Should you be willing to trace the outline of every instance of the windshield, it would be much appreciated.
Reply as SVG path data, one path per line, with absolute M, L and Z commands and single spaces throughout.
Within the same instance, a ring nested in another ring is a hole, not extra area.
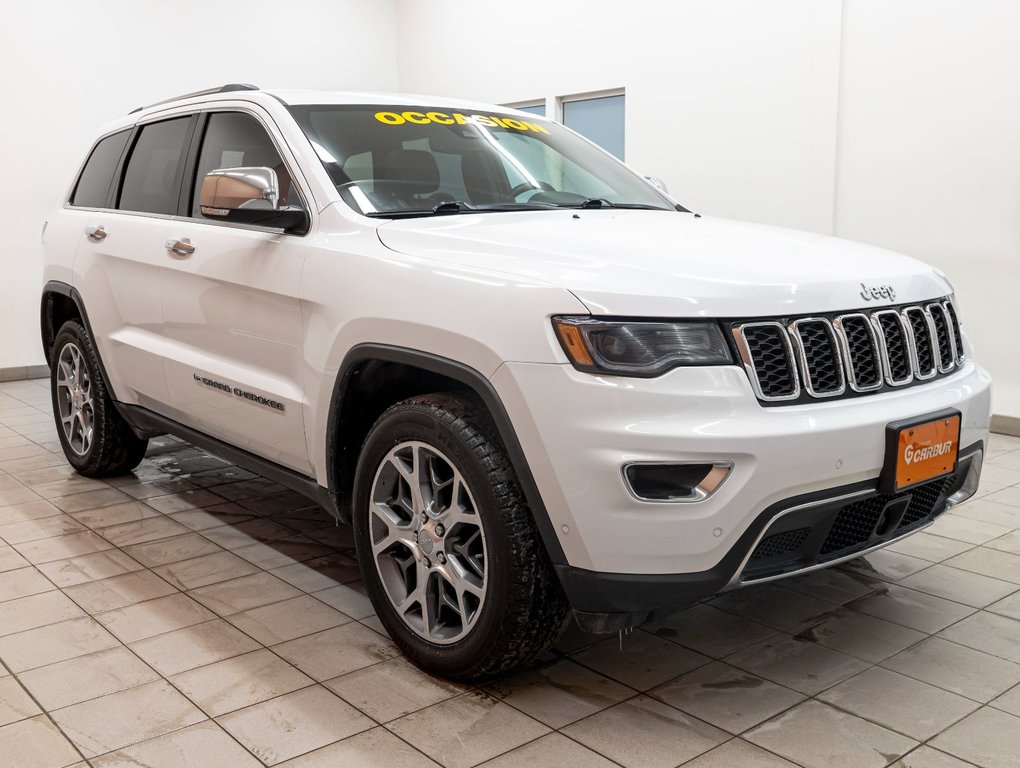
M 566 207 L 620 207 L 674 210 L 675 204 L 619 162 L 556 123 L 498 113 L 468 114 L 449 109 L 399 106 L 310 105 L 289 107 L 346 203 L 365 215 L 386 217 Z

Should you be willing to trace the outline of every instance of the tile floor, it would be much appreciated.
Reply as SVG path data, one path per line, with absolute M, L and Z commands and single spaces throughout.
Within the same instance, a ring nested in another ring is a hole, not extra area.
M 979 498 L 945 516 L 926 532 L 844 567 L 716 598 L 619 639 L 568 633 L 538 667 L 484 688 L 469 688 L 427 676 L 406 662 L 382 631 L 360 586 L 349 532 L 303 498 L 173 439 L 159 439 L 134 475 L 103 482 L 77 477 L 67 467 L 55 438 L 45 381 L 0 383 L 0 767 L 27 768 L 152 766 L 172 768 L 422 766 L 696 768 L 943 768 L 1020 766 L 1020 439 L 994 435 Z

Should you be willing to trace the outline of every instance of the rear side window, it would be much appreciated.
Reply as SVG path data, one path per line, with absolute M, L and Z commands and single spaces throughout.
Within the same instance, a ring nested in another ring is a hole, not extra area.
M 191 115 L 143 126 L 127 164 L 118 205 L 118 209 L 159 214 L 173 214 L 177 212 L 182 170 L 182 161 Z
M 86 207 L 105 207 L 116 169 L 130 132 L 126 130 L 102 139 L 93 149 L 78 180 L 70 202 L 72 205 Z

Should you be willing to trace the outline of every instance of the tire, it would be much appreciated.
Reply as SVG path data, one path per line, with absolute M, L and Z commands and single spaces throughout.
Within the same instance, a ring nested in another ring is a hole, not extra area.
M 550 645 L 561 630 L 568 606 L 510 463 L 481 405 L 458 394 L 433 394 L 406 399 L 385 411 L 369 432 L 360 455 L 355 480 L 352 517 L 358 557 L 369 596 L 383 625 L 408 657 L 426 671 L 461 681 L 479 681 L 502 675 L 530 662 Z
M 88 331 L 77 321 L 67 321 L 60 329 L 55 337 L 50 364 L 51 395 L 58 436 L 66 458 L 79 474 L 90 477 L 102 477 L 126 473 L 136 467 L 144 457 L 149 440 L 137 437 L 115 408 L 102 376 L 97 352 Z

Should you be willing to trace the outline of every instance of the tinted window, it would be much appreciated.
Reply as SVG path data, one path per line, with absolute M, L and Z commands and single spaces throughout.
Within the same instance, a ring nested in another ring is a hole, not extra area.
M 128 210 L 161 214 L 173 214 L 177 212 L 180 181 L 181 161 L 188 127 L 191 120 L 190 116 L 147 125 L 142 128 L 128 162 L 120 195 L 118 208 Z
M 115 171 L 129 135 L 130 131 L 123 131 L 101 140 L 94 148 L 80 176 L 71 200 L 72 205 L 90 207 L 105 207 Z
M 269 167 L 276 171 L 280 192 L 279 206 L 301 204 L 286 167 L 267 132 L 258 120 L 249 114 L 236 112 L 222 112 L 210 114 L 199 157 L 192 200 L 191 215 L 198 218 L 202 215 L 199 209 L 201 184 L 206 174 L 213 170 L 243 167 Z

